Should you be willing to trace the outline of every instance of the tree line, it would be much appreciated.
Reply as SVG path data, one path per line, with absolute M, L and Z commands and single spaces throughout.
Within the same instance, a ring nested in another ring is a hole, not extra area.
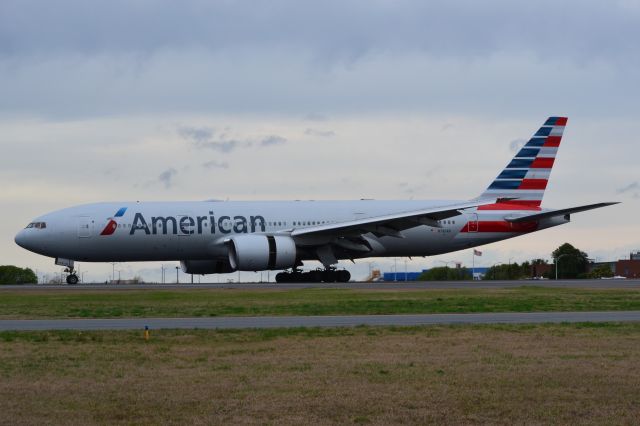
M 33 270 L 29 268 L 22 268 L 11 265 L 0 265 L 0 285 L 21 284 L 37 284 L 37 277 Z
M 555 279 L 556 275 L 556 267 L 558 268 L 557 275 L 558 279 L 578 279 L 612 277 L 614 273 L 608 265 L 601 265 L 588 272 L 589 261 L 588 254 L 568 243 L 564 243 L 551 253 L 553 261 L 550 265 L 545 259 L 536 259 L 519 263 L 498 264 L 489 267 L 482 279 L 487 280 L 509 280 L 539 278 Z M 472 272 L 467 268 L 452 268 L 445 266 L 443 267 L 436 267 L 424 272 L 419 276 L 418 280 L 446 281 L 453 280 L 472 280 Z

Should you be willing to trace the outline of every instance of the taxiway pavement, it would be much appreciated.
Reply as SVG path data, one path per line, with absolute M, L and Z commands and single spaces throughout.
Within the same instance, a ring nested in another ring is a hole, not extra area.
M 336 283 L 232 283 L 166 284 L 153 283 L 137 284 L 117 284 L 91 283 L 72 285 L 0 285 L 0 291 L 7 290 L 84 290 L 107 289 L 138 290 L 170 290 L 193 289 L 281 289 L 279 290 L 310 288 L 336 288 L 373 290 L 377 289 L 390 290 L 396 289 L 403 290 L 497 288 L 513 288 L 525 286 L 568 288 L 583 288 L 600 289 L 615 288 L 619 289 L 630 288 L 640 288 L 640 279 L 610 280 L 592 279 L 594 280 L 519 280 L 497 281 L 451 281 L 447 282 L 433 281 L 362 282 Z
M 96 319 L 64 319 L 54 320 L 50 319 L 28 320 L 0 320 L 0 331 L 55 330 L 121 330 L 142 329 L 146 326 L 152 329 L 237 329 L 297 327 L 351 327 L 363 325 L 374 326 L 404 326 L 466 324 L 504 324 L 602 322 L 640 322 L 640 311 L 611 311 L 609 312 L 551 312 L 515 313 L 440 314 L 402 315 L 350 315 L 328 316 L 272 316 L 250 317 L 164 318 Z

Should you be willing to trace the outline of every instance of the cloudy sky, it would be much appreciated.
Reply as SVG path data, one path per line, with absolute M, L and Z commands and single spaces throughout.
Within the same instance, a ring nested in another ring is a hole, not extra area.
M 41 274 L 59 271 L 52 260 L 25 251 L 14 244 L 13 235 L 37 215 L 74 204 L 104 200 L 297 199 L 387 199 L 470 198 L 479 194 L 513 155 L 514 146 L 531 135 L 549 114 L 571 117 L 543 205 L 558 208 L 603 201 L 623 201 L 621 205 L 574 216 L 571 225 L 484 247 L 483 265 L 545 256 L 567 240 L 599 260 L 619 258 L 640 247 L 640 146 L 637 142 L 640 90 L 640 1 L 385 1 L 381 0 L 308 2 L 296 0 L 268 1 L 4 1 L 0 2 L 0 205 L 0 264 L 31 266 Z M 140 273 L 150 280 L 159 276 L 160 264 L 117 264 L 125 276 Z M 450 260 L 470 260 L 465 252 L 408 262 L 409 270 L 438 265 Z M 83 264 L 88 279 L 107 280 L 112 265 Z M 348 267 L 358 276 L 366 274 L 368 263 Z M 389 269 L 394 260 L 375 260 L 377 268 Z

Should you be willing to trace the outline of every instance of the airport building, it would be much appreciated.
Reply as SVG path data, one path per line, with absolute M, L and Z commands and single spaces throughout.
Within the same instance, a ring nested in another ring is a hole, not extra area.
M 428 271 L 430 269 L 424 269 L 419 272 L 384 272 L 382 275 L 383 281 L 387 282 L 402 281 L 416 281 L 421 274 Z M 474 280 L 481 280 L 484 276 L 489 268 L 487 267 L 475 267 L 473 270 Z M 466 268 L 471 272 L 472 268 Z
M 621 276 L 627 278 L 640 278 L 640 251 L 634 251 L 636 252 L 631 252 L 628 259 L 623 259 L 615 261 L 605 262 L 595 262 L 589 264 L 589 271 L 604 265 L 608 266 L 612 271 L 615 276 Z

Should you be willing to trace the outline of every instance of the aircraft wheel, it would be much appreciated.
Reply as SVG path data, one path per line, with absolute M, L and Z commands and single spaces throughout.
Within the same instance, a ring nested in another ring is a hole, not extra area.
M 346 270 L 341 270 L 337 272 L 338 276 L 338 280 L 337 281 L 346 283 L 347 282 L 349 281 L 351 277 L 350 273 Z
M 78 279 L 77 275 L 73 274 L 71 274 L 67 276 L 66 279 L 67 284 L 73 285 L 77 284 L 79 280 Z
M 277 283 L 284 283 L 291 282 L 291 274 L 285 272 L 281 272 L 276 275 L 275 279 Z
M 322 280 L 327 283 L 332 283 L 338 281 L 338 274 L 333 270 L 324 270 Z

